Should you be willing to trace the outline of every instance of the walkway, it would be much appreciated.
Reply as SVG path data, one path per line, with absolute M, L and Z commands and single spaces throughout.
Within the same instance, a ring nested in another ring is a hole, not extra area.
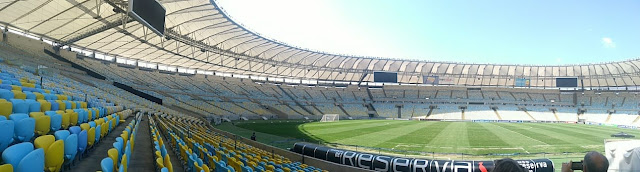
M 75 166 L 71 167 L 71 172 L 84 172 L 97 171 L 101 171 L 101 167 L 100 164 L 101 160 L 107 157 L 107 153 L 109 149 L 113 148 L 113 144 L 118 136 L 119 137 L 122 132 L 130 122 L 132 120 L 133 120 L 135 115 L 131 115 L 124 123 L 120 123 L 115 129 L 115 130 L 109 133 L 103 138 L 101 138 L 100 142 L 96 145 L 94 147 L 89 153 L 87 153 L 83 159 L 77 162 Z

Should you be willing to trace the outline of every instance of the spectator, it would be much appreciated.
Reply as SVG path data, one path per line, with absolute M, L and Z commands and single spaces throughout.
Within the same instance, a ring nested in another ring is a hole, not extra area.
M 505 159 L 500 159 L 495 161 L 495 164 L 493 169 L 492 172 L 525 172 L 525 171 L 524 167 L 523 167 L 514 160 L 510 158 L 503 158 Z
M 587 172 L 606 172 L 608 169 L 609 163 L 606 157 L 600 153 L 593 151 L 587 153 L 584 158 L 582 166 L 582 171 Z M 574 172 L 571 168 L 572 161 L 567 162 L 569 163 L 563 163 L 562 166 L 562 172 Z
M 251 140 L 256 141 L 256 136 L 254 131 L 251 137 Z

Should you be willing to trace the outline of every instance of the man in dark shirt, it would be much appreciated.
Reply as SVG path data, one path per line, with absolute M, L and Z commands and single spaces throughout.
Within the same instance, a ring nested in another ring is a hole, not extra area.
M 256 141 L 256 136 L 254 131 L 251 137 L 251 140 Z

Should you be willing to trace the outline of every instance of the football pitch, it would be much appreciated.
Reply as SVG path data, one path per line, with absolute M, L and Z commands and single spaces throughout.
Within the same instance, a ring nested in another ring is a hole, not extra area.
M 258 138 L 270 140 L 263 143 L 273 143 L 283 139 L 298 139 L 317 143 L 332 144 L 340 146 L 351 145 L 357 145 L 363 150 L 369 148 L 383 148 L 383 152 L 419 152 L 447 154 L 489 155 L 494 154 L 533 154 L 544 153 L 551 154 L 574 153 L 581 153 L 589 151 L 604 152 L 604 139 L 612 139 L 609 135 L 623 131 L 633 135 L 640 136 L 640 130 L 622 129 L 610 126 L 601 126 L 578 124 L 530 123 L 485 123 L 463 122 L 435 122 L 413 121 L 375 120 L 342 120 L 344 121 L 323 123 L 317 122 L 306 123 L 296 122 L 277 122 L 253 121 L 235 124 L 236 126 L 247 130 L 268 134 L 264 136 L 258 135 Z M 243 136 L 249 133 L 239 134 Z M 352 148 L 356 146 L 345 146 Z

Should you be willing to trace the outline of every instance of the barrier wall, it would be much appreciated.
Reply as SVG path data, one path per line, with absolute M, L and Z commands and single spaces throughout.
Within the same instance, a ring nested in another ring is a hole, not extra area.
M 447 160 L 433 160 L 396 157 L 357 152 L 332 148 L 304 142 L 295 143 L 292 151 L 300 154 L 325 160 L 330 162 L 337 163 L 349 166 L 378 171 L 389 172 L 487 172 L 493 170 L 494 161 L 469 161 Z M 515 160 L 522 166 L 532 172 L 554 172 L 554 166 L 552 161 L 548 159 L 530 159 L 526 160 Z

